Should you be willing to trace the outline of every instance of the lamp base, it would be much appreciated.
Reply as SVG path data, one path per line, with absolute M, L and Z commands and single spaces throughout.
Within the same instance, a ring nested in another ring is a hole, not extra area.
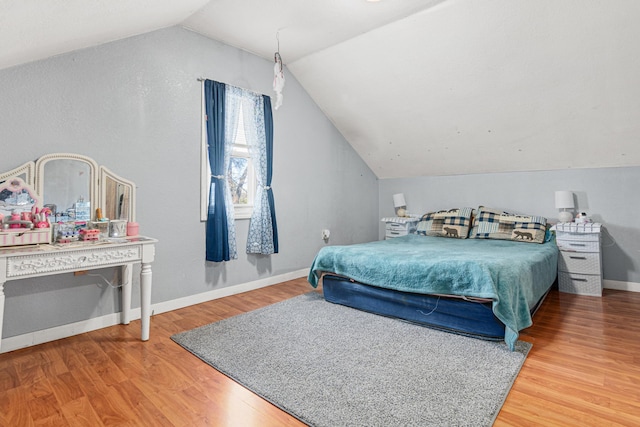
M 573 218 L 572 212 L 564 211 L 559 213 L 559 221 L 562 223 L 567 223 L 572 222 Z

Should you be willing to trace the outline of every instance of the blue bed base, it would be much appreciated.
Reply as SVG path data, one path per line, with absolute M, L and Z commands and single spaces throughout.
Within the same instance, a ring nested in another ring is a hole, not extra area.
M 494 315 L 490 302 L 477 302 L 463 299 L 405 292 L 371 286 L 359 283 L 346 278 L 327 274 L 323 276 L 322 287 L 325 299 L 330 302 L 347 306 L 380 315 L 397 318 L 410 322 L 434 328 L 490 340 L 503 340 L 505 336 L 505 325 Z M 534 312 L 544 298 L 544 295 L 541 300 L 532 311 Z

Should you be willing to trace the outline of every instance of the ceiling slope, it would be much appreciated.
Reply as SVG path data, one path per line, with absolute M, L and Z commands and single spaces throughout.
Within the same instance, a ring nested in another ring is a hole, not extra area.
M 289 63 L 315 52 L 322 50 L 389 23 L 437 5 L 445 0 L 385 0 L 373 3 L 362 0 L 216 0 L 210 0 L 207 5 L 183 22 L 183 26 L 211 38 L 242 49 L 268 59 L 273 59 L 273 55 L 279 45 L 284 62 Z
M 206 4 L 208 0 L 63 0 L 46 1 L 38 0 L 0 0 L 0 69 L 5 68 L 104 43 L 178 24 Z
M 532 2 L 504 0 L 474 2 L 450 0 L 432 9 L 420 12 L 289 64 L 289 69 L 377 175 L 381 178 L 593 167 L 640 165 L 640 62 L 635 41 L 639 39 L 640 2 L 556 1 L 549 0 Z

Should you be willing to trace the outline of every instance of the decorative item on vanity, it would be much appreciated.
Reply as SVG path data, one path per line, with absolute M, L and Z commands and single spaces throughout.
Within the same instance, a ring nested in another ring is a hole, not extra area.
M 41 208 L 42 199 L 21 177 L 13 176 L 0 184 L 0 220 L 1 224 L 0 235 L 0 247 L 8 246 L 50 243 L 51 231 L 47 216 L 50 210 Z
M 56 223 L 54 228 L 55 232 L 54 234 L 56 243 L 65 244 L 80 240 L 79 239 L 79 230 L 76 226 L 74 222 L 60 222 Z
M 75 221 L 91 221 L 91 209 L 89 201 L 85 201 L 83 196 L 80 196 L 75 204 Z
M 102 214 L 102 209 L 97 207 L 95 214 L 95 221 L 91 221 L 89 224 L 89 229 L 95 229 L 99 231 L 99 239 L 109 236 L 109 231 L 110 223 L 109 218 L 105 218 Z
M 559 214 L 559 221 L 562 223 L 567 223 L 573 221 L 573 215 L 571 211 L 567 211 L 567 209 L 573 210 L 575 206 L 573 195 L 572 191 L 555 191 L 555 207 L 562 210 Z
M 80 240 L 85 241 L 95 241 L 99 240 L 100 232 L 98 229 L 92 229 L 84 228 L 80 230 L 79 229 L 79 234 Z
M 108 236 L 109 232 L 109 225 L 110 223 L 108 219 L 104 220 L 103 218 L 103 220 L 95 221 L 91 221 L 89 224 L 89 228 L 98 230 L 100 234 L 100 236 Z
M 398 217 L 405 217 L 406 215 L 406 203 L 405 198 L 403 193 L 399 193 L 393 195 L 394 206 L 397 218 Z
M 139 233 L 139 224 L 136 222 L 128 222 L 126 232 L 127 236 L 137 236 Z
M 117 238 L 120 237 L 125 237 L 127 234 L 127 220 L 111 220 L 109 224 L 109 237 Z

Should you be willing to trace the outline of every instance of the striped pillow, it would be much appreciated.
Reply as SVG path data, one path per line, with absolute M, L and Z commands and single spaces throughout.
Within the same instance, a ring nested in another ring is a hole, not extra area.
M 428 212 L 423 215 L 417 226 L 416 233 L 420 235 L 445 237 L 454 238 L 459 238 L 463 239 L 468 237 L 469 230 L 471 222 L 471 216 L 473 208 L 457 208 L 435 212 Z
M 485 239 L 496 239 L 517 241 L 533 243 L 543 243 L 545 240 L 546 228 L 547 219 L 543 217 L 539 216 L 511 214 L 500 210 L 488 208 L 480 206 L 475 217 L 473 226 L 470 233 L 470 238 Z

